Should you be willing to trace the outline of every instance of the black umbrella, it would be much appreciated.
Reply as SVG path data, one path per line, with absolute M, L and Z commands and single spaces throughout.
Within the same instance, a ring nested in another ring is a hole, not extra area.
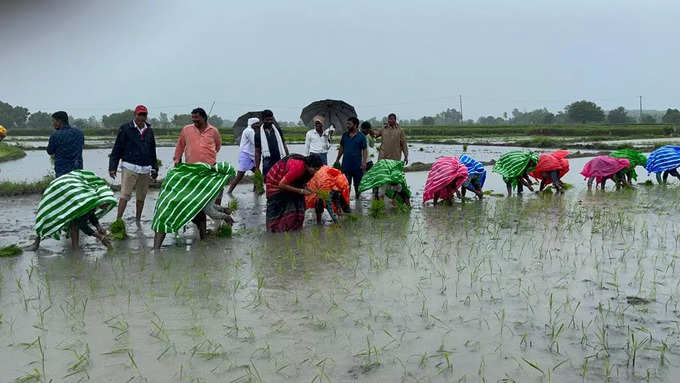
M 237 144 L 240 143 L 240 139 L 243 132 L 247 126 L 248 119 L 253 118 L 257 118 L 261 120 L 261 115 L 262 111 L 252 111 L 244 114 L 239 117 L 235 122 L 233 126 L 234 135 L 234 139 Z M 274 120 L 274 125 L 280 129 L 279 123 Z
M 339 100 L 330 100 L 328 99 L 314 102 L 305 107 L 302 111 L 300 118 L 306 125 L 311 126 L 315 116 L 319 115 L 325 117 L 325 127 L 328 127 L 332 124 L 335 128 L 337 134 L 342 134 L 345 130 L 345 124 L 348 118 L 353 117 L 357 117 L 357 115 L 354 107 L 343 101 Z

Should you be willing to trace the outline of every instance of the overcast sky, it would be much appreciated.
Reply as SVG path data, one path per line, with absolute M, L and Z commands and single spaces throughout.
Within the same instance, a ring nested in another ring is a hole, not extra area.
M 448 107 L 458 107 L 458 95 L 462 93 L 464 118 L 544 107 L 556 111 L 576 99 L 592 99 L 608 109 L 621 105 L 636 110 L 642 94 L 645 110 L 680 106 L 680 51 L 678 47 L 680 8 L 679 0 L 564 0 L 474 0 L 410 1 L 388 0 L 354 1 L 136 1 L 128 0 L 106 1 L 0 1 L 0 100 L 43 112 L 64 109 L 78 117 L 115 112 L 143 102 L 152 113 L 186 113 L 197 105 L 208 109 L 215 100 L 214 113 L 232 119 L 249 110 L 271 108 L 280 120 L 297 120 L 302 108 L 312 101 L 327 98 L 341 98 L 355 106 L 361 120 L 395 111 L 401 118 L 416 118 L 437 113 Z

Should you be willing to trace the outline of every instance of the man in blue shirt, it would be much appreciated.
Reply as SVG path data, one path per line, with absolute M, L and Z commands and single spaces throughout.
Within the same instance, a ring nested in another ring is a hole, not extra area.
M 63 111 L 58 111 L 52 115 L 53 123 L 55 131 L 50 137 L 47 149 L 47 153 L 54 156 L 55 174 L 57 178 L 74 170 L 83 169 L 83 163 L 82 154 L 84 142 L 84 137 L 82 132 L 78 129 L 70 127 L 67 113 Z
M 367 140 L 363 133 L 358 131 L 359 121 L 356 117 L 350 117 L 346 123 L 347 130 L 342 136 L 340 142 L 340 146 L 335 164 L 338 165 L 342 158 L 342 170 L 348 180 L 350 188 L 354 182 L 355 196 L 356 200 L 360 198 L 359 185 L 363 176 L 363 173 L 366 168 L 368 154 L 367 147 Z

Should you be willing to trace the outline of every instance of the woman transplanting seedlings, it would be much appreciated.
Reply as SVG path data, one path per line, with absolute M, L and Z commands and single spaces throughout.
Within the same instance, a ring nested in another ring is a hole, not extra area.
M 647 162 L 647 157 L 641 152 L 636 150 L 630 149 L 619 149 L 610 153 L 611 157 L 628 159 L 630 164 L 628 168 L 624 169 L 624 173 L 626 176 L 628 184 L 632 184 L 633 179 L 637 181 L 637 174 L 635 168 L 638 166 L 645 166 Z
M 569 162 L 565 157 L 570 153 L 565 150 L 558 150 L 550 153 L 543 153 L 539 155 L 537 166 L 529 175 L 540 181 L 539 191 L 541 191 L 547 186 L 552 183 L 558 192 L 564 192 L 564 185 L 560 179 L 569 171 Z
M 483 199 L 483 187 L 486 177 L 486 171 L 482 163 L 466 155 L 459 156 L 459 161 L 467 168 L 468 174 L 468 178 L 463 185 L 460 192 L 462 197 L 464 198 L 467 190 L 472 191 L 480 200 Z
M 105 181 L 90 171 L 80 170 L 74 170 L 52 181 L 46 189 L 38 207 L 35 224 L 35 228 L 37 236 L 35 242 L 26 249 L 31 250 L 37 250 L 42 239 L 49 237 L 59 238 L 59 234 L 63 231 L 70 235 L 73 248 L 77 249 L 79 245 L 79 232 L 81 231 L 89 236 L 95 237 L 107 247 L 111 245 L 105 231 L 97 220 L 116 206 L 117 202 L 112 191 Z M 93 225 L 95 229 L 91 228 L 89 224 Z
M 658 184 L 666 183 L 669 175 L 673 176 L 680 179 L 680 175 L 677 170 L 680 165 L 680 146 L 675 146 L 667 145 L 653 151 L 650 155 L 645 166 L 646 170 L 650 173 L 655 173 Z
M 518 195 L 523 192 L 523 186 L 527 186 L 533 192 L 532 182 L 527 175 L 536 168 L 538 160 L 538 154 L 532 152 L 520 151 L 511 151 L 502 155 L 495 164 L 492 171 L 501 174 L 506 185 L 508 196 L 512 196 L 512 188 L 516 186 Z
M 411 193 L 406 182 L 404 171 L 404 162 L 396 160 L 382 159 L 375 164 L 363 177 L 360 184 L 359 191 L 362 192 L 366 190 L 377 188 L 377 194 L 376 199 L 381 200 L 386 196 L 393 200 L 397 201 L 410 206 L 410 199 Z
M 629 160 L 624 158 L 616 158 L 608 156 L 598 156 L 588 161 L 585 165 L 581 173 L 588 181 L 588 191 L 592 188 L 593 181 L 596 180 L 601 189 L 604 190 L 606 181 L 610 179 L 613 180 L 618 188 L 628 184 L 624 170 L 630 166 Z
M 307 187 L 312 193 L 305 196 L 306 209 L 315 209 L 317 224 L 321 224 L 323 211 L 327 210 L 333 221 L 337 223 L 338 217 L 345 213 L 349 213 L 350 209 L 349 205 L 350 199 L 350 188 L 349 183 L 342 171 L 325 165 L 317 171 L 308 183 Z
M 462 186 L 468 179 L 468 168 L 460 162 L 457 157 L 439 157 L 433 164 L 428 174 L 423 195 L 423 203 L 432 200 L 436 206 L 439 199 L 450 201 L 459 191 Z
M 304 221 L 305 205 L 305 196 L 313 193 L 304 186 L 322 166 L 322 160 L 319 156 L 312 154 L 306 157 L 294 153 L 283 158 L 273 165 L 266 177 L 266 194 L 267 198 L 266 217 L 266 227 L 268 231 L 277 232 L 293 231 L 301 229 Z

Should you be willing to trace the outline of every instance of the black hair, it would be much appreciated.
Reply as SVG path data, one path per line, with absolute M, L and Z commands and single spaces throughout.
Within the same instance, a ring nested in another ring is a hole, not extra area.
M 261 112 L 261 118 L 274 117 L 274 115 L 272 111 L 268 109 L 266 109 Z
M 311 167 L 314 168 L 320 168 L 323 166 L 323 162 L 321 158 L 318 154 L 311 154 L 305 158 L 304 162 L 305 161 L 306 165 Z
M 346 120 L 348 121 L 352 123 L 352 124 L 357 126 L 359 125 L 359 121 L 357 117 L 350 117 Z
M 204 109 L 199 107 L 200 108 L 196 108 L 191 111 L 191 114 L 196 114 L 200 115 L 207 123 L 208 118 L 207 114 Z
M 68 125 L 69 123 L 68 116 L 66 112 L 64 111 L 58 111 L 51 115 L 51 117 L 54 119 L 62 122 L 63 124 Z
M 371 129 L 371 123 L 369 121 L 365 121 L 363 122 L 362 122 L 360 127 L 361 127 L 362 131 L 364 129 Z
M 388 118 L 393 117 L 396 119 L 397 117 L 395 113 L 390 113 L 388 116 Z

